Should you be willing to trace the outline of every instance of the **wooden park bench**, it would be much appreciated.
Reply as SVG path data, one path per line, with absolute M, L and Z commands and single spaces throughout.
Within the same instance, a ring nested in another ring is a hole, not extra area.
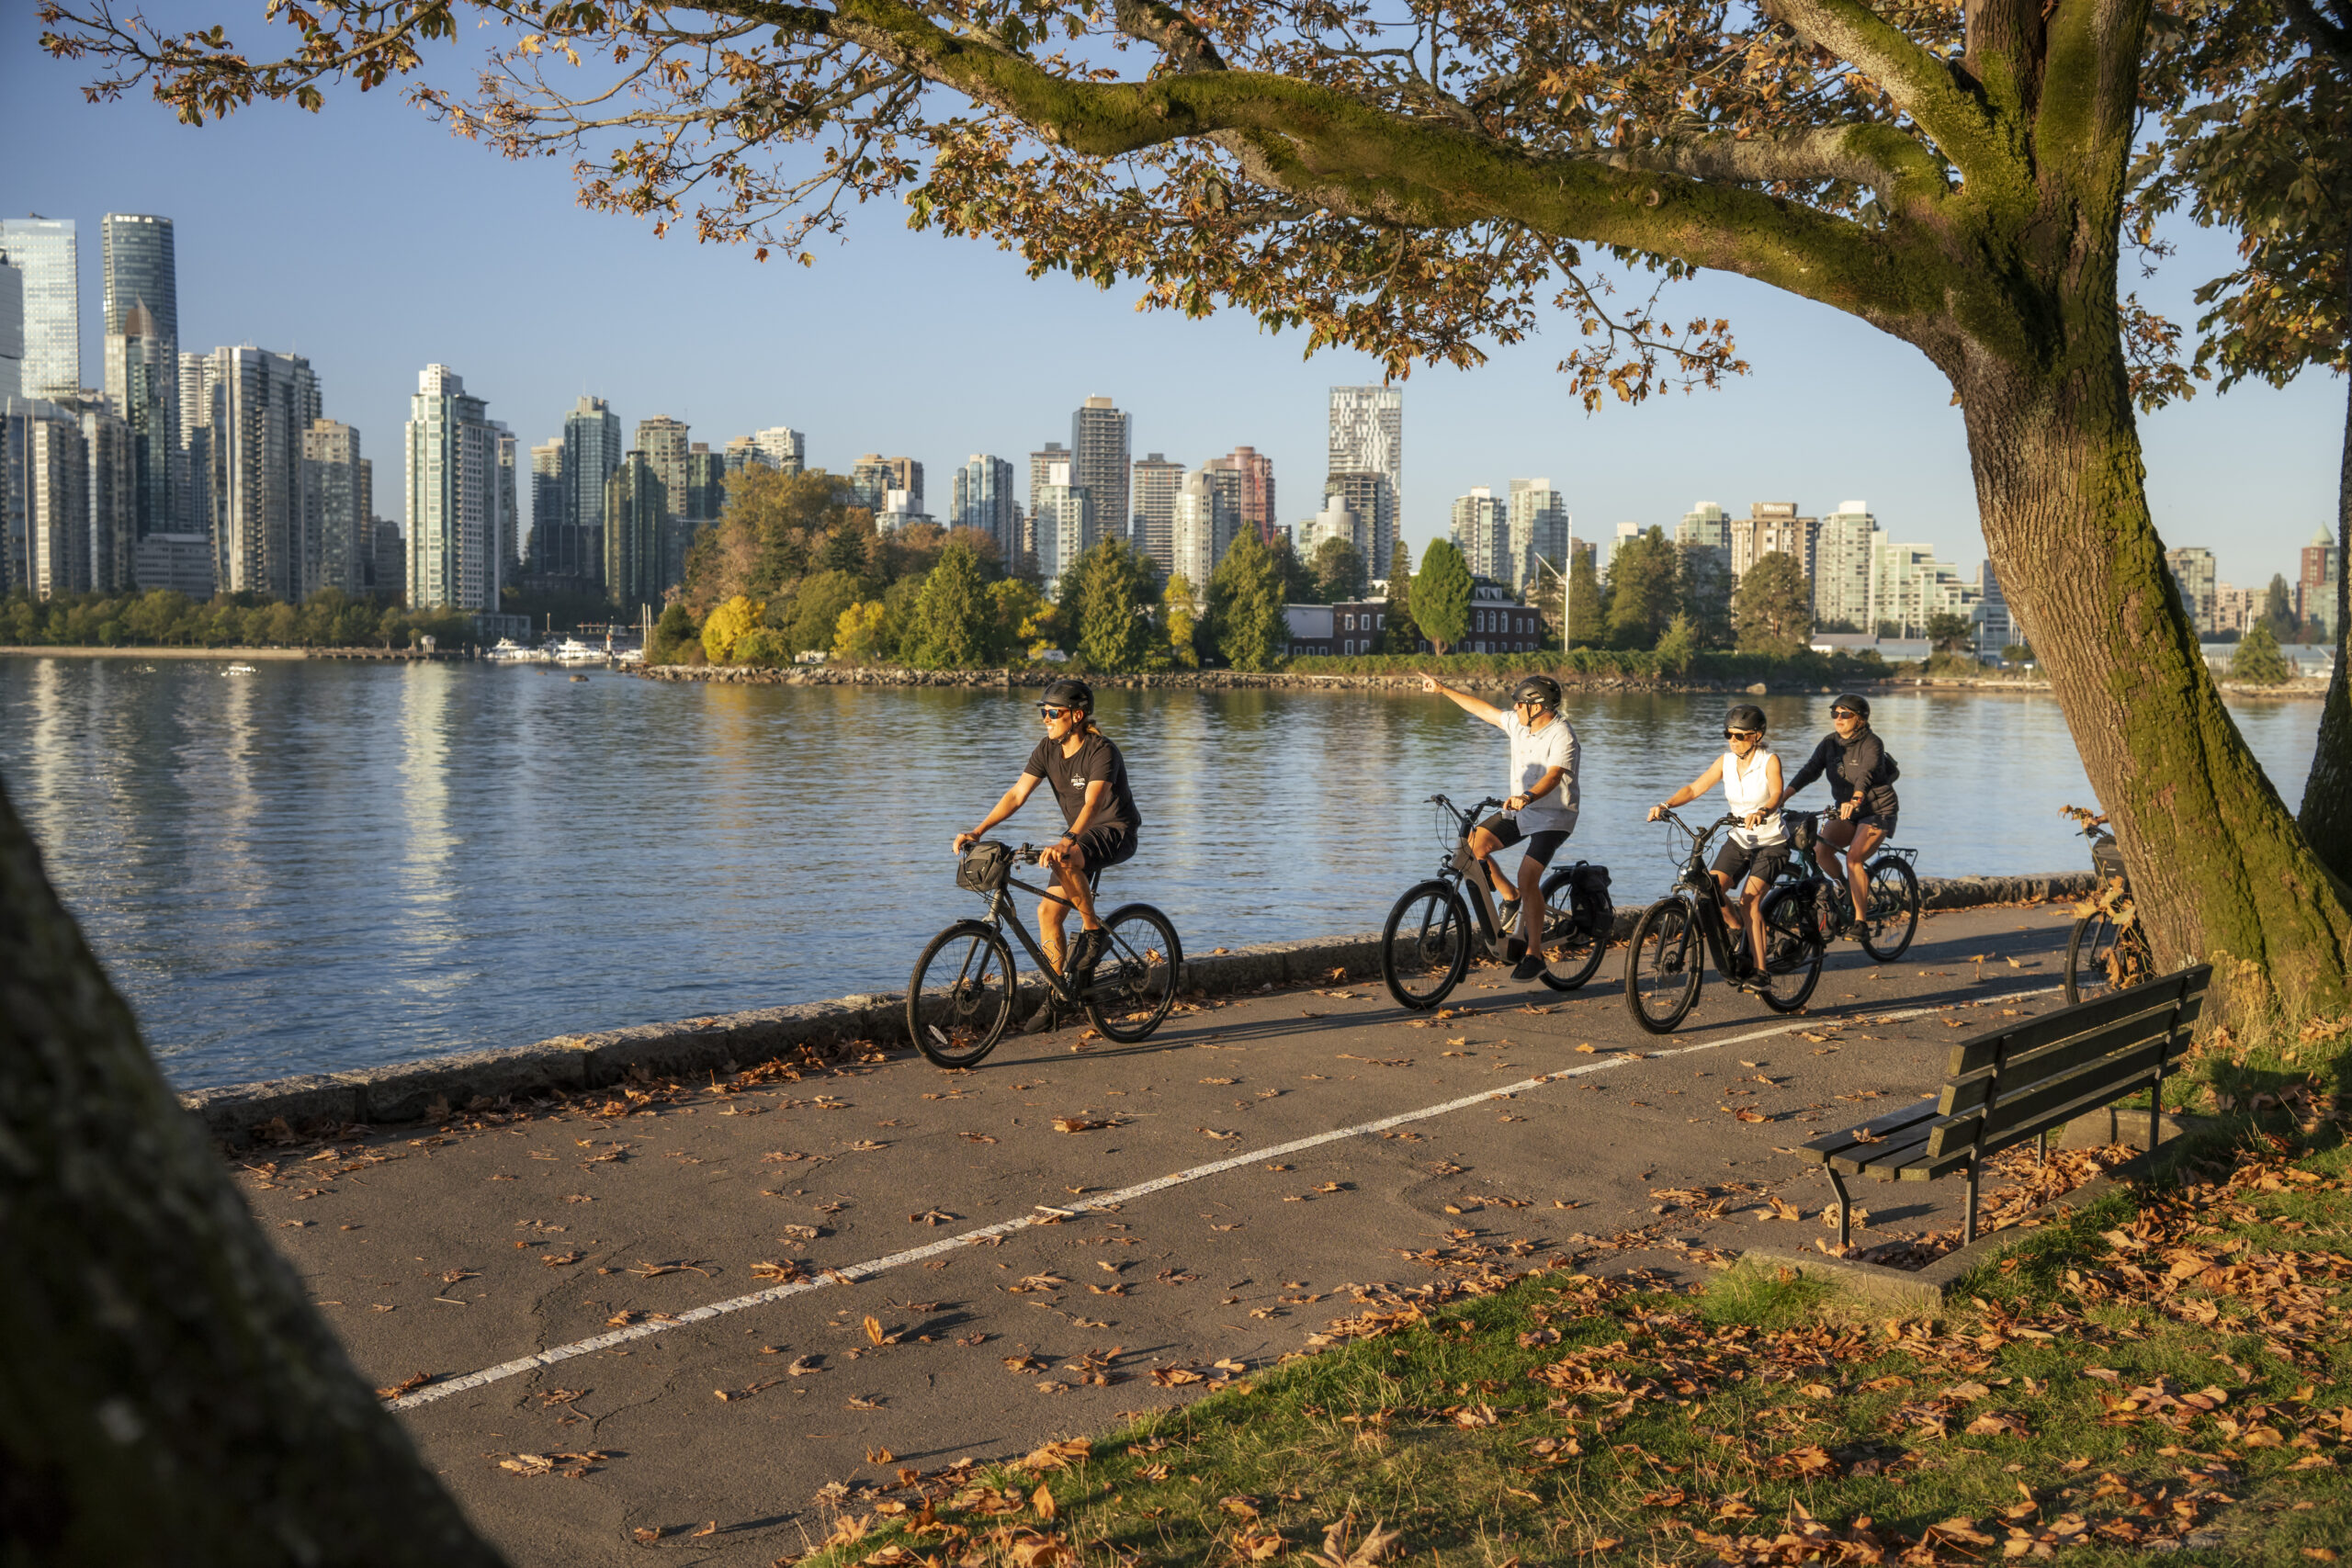
M 2189 1027 L 2199 1015 L 2211 973 L 2211 965 L 2199 965 L 1954 1043 L 1941 1096 L 1804 1145 L 1803 1156 L 1825 1165 L 1838 1201 L 1838 1243 L 1849 1245 L 1852 1206 L 1845 1177 L 1867 1175 L 1877 1180 L 1926 1181 L 1964 1169 L 1967 1179 L 1966 1240 L 1976 1240 L 1980 1168 L 1985 1157 L 2030 1139 L 2039 1139 L 2045 1156 L 2050 1131 L 2144 1089 L 2150 1095 L 2149 1148 L 2156 1146 L 2162 1081 L 2186 1045 Z

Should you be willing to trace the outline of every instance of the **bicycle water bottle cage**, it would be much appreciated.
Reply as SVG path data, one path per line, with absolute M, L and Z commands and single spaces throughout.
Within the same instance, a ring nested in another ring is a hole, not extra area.
M 960 860 L 956 875 L 958 887 L 981 894 L 990 894 L 1002 890 L 1008 883 L 1014 858 L 1014 852 L 1005 843 L 984 840 L 970 846 Z

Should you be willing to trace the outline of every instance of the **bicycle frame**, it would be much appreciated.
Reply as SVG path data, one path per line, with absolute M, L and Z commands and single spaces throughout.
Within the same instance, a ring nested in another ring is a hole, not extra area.
M 1500 915 L 1484 863 L 1471 850 L 1468 841 L 1482 811 L 1503 804 L 1499 798 L 1489 797 L 1466 809 L 1456 807 L 1441 794 L 1429 798 L 1428 804 L 1437 804 L 1457 818 L 1458 833 L 1455 845 L 1441 863 L 1437 876 L 1454 885 L 1458 896 L 1465 886 L 1476 889 L 1477 897 L 1471 901 L 1471 910 L 1479 929 L 1479 935 L 1488 955 L 1499 960 L 1507 955 L 1508 936 L 1502 931 Z
M 1753 967 L 1752 963 L 1735 966 L 1731 960 L 1731 929 L 1724 895 L 1705 864 L 1705 852 L 1717 832 L 1739 819 L 1727 816 L 1702 831 L 1693 830 L 1669 809 L 1659 818 L 1693 836 L 1691 852 L 1668 897 L 1680 897 L 1696 905 L 1710 917 L 1696 923 L 1718 974 L 1729 979 L 1745 978 Z
M 1039 942 L 1033 937 L 1018 914 L 1010 892 L 1016 888 L 1047 900 L 1075 908 L 1062 891 L 1037 887 L 1008 875 L 1006 886 L 988 895 L 988 909 L 983 921 L 1001 931 L 1007 924 L 1052 993 L 1062 1001 L 1074 1007 L 1083 1005 L 1083 998 L 1048 959 Z M 1016 852 L 1019 859 L 1035 863 L 1039 852 L 1024 842 Z

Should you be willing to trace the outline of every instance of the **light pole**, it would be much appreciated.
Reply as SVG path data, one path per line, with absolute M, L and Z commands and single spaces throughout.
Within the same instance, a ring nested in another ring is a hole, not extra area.
M 1539 553 L 1531 552 L 1539 568 L 1539 583 L 1541 571 L 1548 570 L 1561 580 L 1563 592 L 1563 656 L 1565 663 L 1570 652 L 1572 600 L 1572 572 L 1576 540 L 1573 530 L 1573 514 L 1569 514 L 1567 521 L 1567 573 L 1553 566 Z

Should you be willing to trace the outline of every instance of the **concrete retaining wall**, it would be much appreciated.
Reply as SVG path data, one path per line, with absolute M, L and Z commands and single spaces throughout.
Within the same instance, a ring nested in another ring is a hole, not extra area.
M 905 1036 L 903 993 L 877 993 L 663 1024 L 560 1036 L 523 1046 L 465 1053 L 349 1072 L 302 1076 L 198 1090 L 180 1097 L 214 1135 L 233 1142 L 277 1120 L 296 1130 L 356 1123 L 389 1124 L 424 1120 L 440 1101 L 459 1110 L 477 1100 L 605 1088 L 636 1070 L 664 1077 L 730 1071 L 808 1047 L 828 1052 L 862 1040 L 900 1044 Z M 1186 958 L 1184 989 L 1218 997 L 1327 982 L 1337 968 L 1360 980 L 1378 974 L 1379 933 L 1268 943 Z M 2086 872 L 2014 877 L 1922 878 L 1923 904 L 1935 910 L 2080 896 L 2090 890 L 2092 876 Z M 1642 907 L 1619 907 L 1614 935 L 1627 939 Z

